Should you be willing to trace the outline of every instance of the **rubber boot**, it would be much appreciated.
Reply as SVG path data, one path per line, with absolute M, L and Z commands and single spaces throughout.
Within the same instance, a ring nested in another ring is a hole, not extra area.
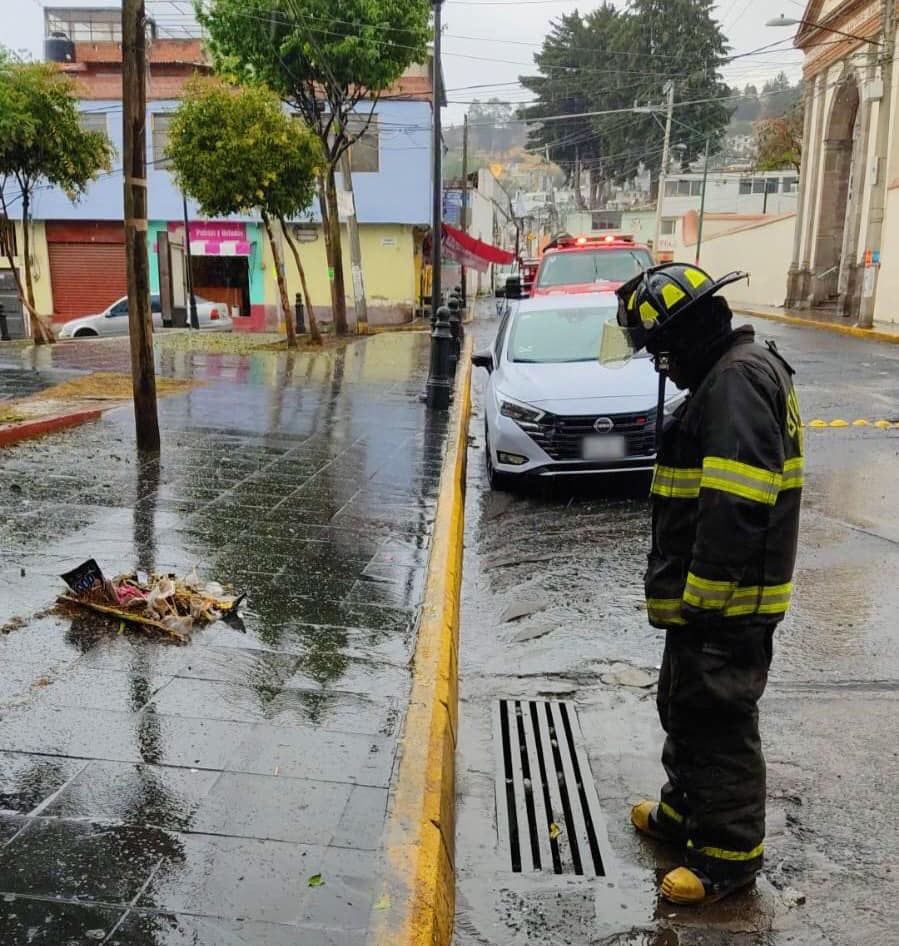
M 659 804 L 653 801 L 642 801 L 632 808 L 630 816 L 632 824 L 639 832 L 656 840 L 681 846 L 685 845 L 686 837 L 682 827 L 675 821 L 661 812 Z
M 715 880 L 696 868 L 679 867 L 667 874 L 663 879 L 661 886 L 662 897 L 670 902 L 681 905 L 699 905 L 715 902 L 754 882 L 758 873 L 757 870 L 730 874 Z

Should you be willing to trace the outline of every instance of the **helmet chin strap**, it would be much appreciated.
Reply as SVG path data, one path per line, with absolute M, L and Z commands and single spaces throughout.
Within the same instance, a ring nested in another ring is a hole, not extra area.
M 660 353 L 656 358 L 656 365 L 659 376 L 658 398 L 657 405 L 655 434 L 656 444 L 656 453 L 658 454 L 661 447 L 663 431 L 664 412 L 666 388 L 666 383 L 668 375 L 669 361 L 669 357 L 668 353 Z

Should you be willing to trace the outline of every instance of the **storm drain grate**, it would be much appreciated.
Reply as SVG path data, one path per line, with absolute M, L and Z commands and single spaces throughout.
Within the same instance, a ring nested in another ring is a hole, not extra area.
M 573 704 L 560 701 L 502 700 L 495 705 L 494 728 L 497 763 L 496 776 L 497 818 L 500 843 L 509 852 L 512 871 L 518 873 L 536 872 L 598 876 L 606 875 L 602 851 L 606 846 L 604 825 L 579 725 Z

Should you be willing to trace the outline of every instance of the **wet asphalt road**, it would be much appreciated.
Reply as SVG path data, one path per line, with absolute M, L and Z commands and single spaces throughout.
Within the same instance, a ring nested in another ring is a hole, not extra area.
M 662 652 L 662 635 L 646 624 L 641 582 L 648 542 L 647 483 L 595 481 L 491 495 L 484 471 L 482 398 L 485 374 L 476 370 L 469 469 L 460 658 L 461 691 L 458 784 L 456 945 L 461 946 L 585 946 L 591 944 L 642 946 L 876 946 L 899 943 L 899 843 L 895 830 L 895 788 L 899 780 L 899 751 L 895 722 L 899 708 L 899 506 L 894 495 L 899 467 L 899 431 L 855 427 L 806 431 L 807 472 L 794 607 L 778 631 L 771 680 L 762 708 L 762 728 L 769 768 L 767 867 L 756 888 L 703 910 L 685 911 L 659 901 L 655 889 L 662 871 L 676 865 L 670 852 L 637 838 L 627 821 L 630 804 L 658 795 L 662 738 L 655 712 L 653 684 Z M 497 842 L 495 776 L 498 741 L 493 734 L 494 703 L 505 698 L 573 701 L 608 835 L 602 851 L 606 878 L 512 873 L 509 850 Z M 804 420 L 899 419 L 899 347 L 758 320 L 759 335 L 774 338 L 796 369 Z M 482 318 L 472 329 L 482 346 L 494 335 L 496 320 Z
M 375 864 L 405 701 L 445 437 L 445 418 L 434 418 L 417 401 L 427 370 L 427 338 L 408 334 L 376 337 L 342 351 L 298 356 L 270 353 L 247 356 L 166 353 L 158 365 L 163 374 L 201 380 L 199 388 L 161 401 L 162 460 L 136 461 L 130 407 L 110 411 L 100 422 L 5 449 L 0 458 L 0 945 L 70 946 L 101 943 L 146 946 L 357 946 L 363 942 L 377 877 Z M 50 609 L 63 586 L 57 575 L 92 555 L 110 575 L 136 568 L 199 572 L 250 594 L 242 625 L 218 624 L 198 631 L 186 647 L 152 640 L 89 613 L 58 613 Z M 71 343 L 36 355 L 37 374 L 15 354 L 0 355 L 0 391 L 26 378 L 31 391 L 62 370 L 128 370 L 127 348 L 120 342 Z

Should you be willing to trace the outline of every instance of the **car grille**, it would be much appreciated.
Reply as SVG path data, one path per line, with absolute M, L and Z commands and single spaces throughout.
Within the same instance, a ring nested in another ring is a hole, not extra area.
M 528 429 L 527 433 L 554 461 L 582 460 L 582 442 L 584 437 L 597 434 L 593 425 L 599 417 L 612 419 L 614 426 L 610 433 L 624 436 L 626 443 L 626 456 L 652 456 L 655 451 L 655 419 L 650 412 L 626 414 L 596 414 L 588 416 L 563 416 L 546 414 L 540 424 L 540 431 Z

